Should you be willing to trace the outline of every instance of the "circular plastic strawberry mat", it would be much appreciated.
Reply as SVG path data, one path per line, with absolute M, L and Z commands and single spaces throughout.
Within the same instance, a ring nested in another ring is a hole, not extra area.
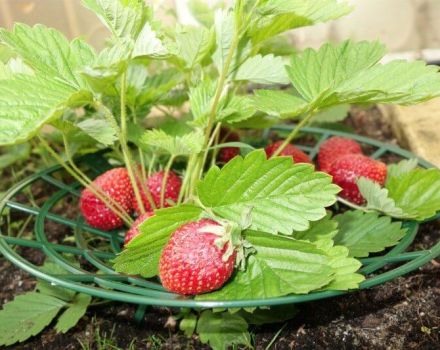
M 111 260 L 120 252 L 123 241 L 123 232 L 106 232 L 95 229 L 84 224 L 82 217 L 78 214 L 74 220 L 55 213 L 57 205 L 80 195 L 80 186 L 76 183 L 65 184 L 58 179 L 62 168 L 58 165 L 33 175 L 11 188 L 0 202 L 0 215 L 7 211 L 20 212 L 20 216 L 34 217 L 34 233 L 31 239 L 18 236 L 11 236 L 4 232 L 0 232 L 0 252 L 15 265 L 36 277 L 62 287 L 106 299 L 143 305 L 152 305 L 172 307 L 208 308 L 217 307 L 223 308 L 252 307 L 297 303 L 342 295 L 347 292 L 331 291 L 315 292 L 308 294 L 263 299 L 241 300 L 198 301 L 167 292 L 157 280 L 148 280 L 134 276 L 129 276 L 116 273 L 112 267 Z M 418 232 L 419 222 L 408 221 L 403 224 L 408 231 L 399 244 L 382 255 L 364 259 L 360 259 L 363 265 L 361 271 L 367 279 L 360 285 L 360 289 L 369 288 L 383 283 L 414 270 L 440 255 L 440 241 L 429 250 L 406 252 Z M 306 128 L 301 131 L 312 136 L 315 143 L 311 146 L 299 146 L 314 159 L 321 143 L 334 134 L 352 138 L 372 149 L 372 158 L 391 156 L 401 159 L 416 158 L 413 154 L 394 146 L 381 143 L 364 137 L 346 133 L 315 128 Z M 57 264 L 65 269 L 66 273 L 54 275 L 46 273 L 39 267 L 19 254 L 18 246 L 39 250 Z M 40 180 L 55 189 L 47 201 L 40 207 L 22 203 L 19 199 L 21 193 Z M 64 244 L 57 244 L 46 237 L 45 226 L 51 222 L 68 227 L 72 237 L 63 240 Z M 96 176 L 110 167 L 102 155 L 96 154 L 81 159 Z M 265 136 L 271 131 L 281 133 L 290 131 L 292 126 L 279 126 L 266 131 Z M 419 160 L 419 166 L 428 168 L 433 166 L 424 160 Z M 379 272 L 385 265 L 389 265 L 385 272 Z M 439 219 L 439 215 L 431 220 Z

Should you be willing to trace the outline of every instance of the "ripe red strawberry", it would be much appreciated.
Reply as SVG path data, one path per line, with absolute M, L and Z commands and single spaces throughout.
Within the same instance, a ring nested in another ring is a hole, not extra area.
M 237 147 L 225 147 L 220 150 L 218 155 L 218 159 L 221 163 L 225 163 L 229 162 L 229 161 L 240 153 L 240 149 Z M 230 130 L 226 128 L 221 128 L 220 132 L 220 136 L 219 139 L 221 143 L 232 142 L 236 142 L 240 141 L 240 138 L 237 132 L 230 132 Z
M 290 156 L 292 157 L 294 162 L 297 163 L 312 163 L 308 155 L 301 150 L 294 146 L 290 144 L 288 144 L 281 152 L 278 156 Z M 265 151 L 268 158 L 272 157 L 276 150 L 281 146 L 284 141 L 280 139 L 280 141 L 275 142 L 267 146 L 266 145 Z
M 131 228 L 126 232 L 124 241 L 124 245 L 126 245 L 134 238 L 140 233 L 139 228 L 139 226 L 143 223 L 150 217 L 154 215 L 154 213 L 152 212 L 146 212 L 135 220 Z
M 163 207 L 169 207 L 170 205 L 166 200 L 170 200 L 177 203 L 181 187 L 181 178 L 172 171 L 170 171 L 167 178 L 165 185 L 164 199 L 164 203 Z M 164 171 L 160 171 L 151 175 L 147 180 L 147 186 L 150 192 L 156 206 L 158 209 L 160 206 L 161 198 L 161 194 L 162 184 L 164 176 Z M 147 212 L 152 210 L 151 206 L 143 189 L 141 185 L 139 188 L 145 209 Z M 140 212 L 139 209 L 138 204 L 135 197 L 133 197 L 133 206 L 138 213 Z
M 361 154 L 349 154 L 340 157 L 334 161 L 330 168 L 329 174 L 333 176 L 333 182 L 343 188 L 339 195 L 344 198 L 356 204 L 363 204 L 365 200 L 360 193 L 356 183 L 359 177 L 364 177 L 374 181 L 383 186 L 387 176 L 387 166 L 382 162 L 370 158 Z
M 335 160 L 341 156 L 348 154 L 362 154 L 362 150 L 360 145 L 355 141 L 351 139 L 342 137 L 335 136 L 330 138 L 321 144 L 319 151 L 317 160 L 318 160 L 319 169 L 322 171 L 327 172 L 330 170 L 331 165 Z
M 220 236 L 212 231 L 222 230 L 224 228 L 214 220 L 206 219 L 201 220 L 189 223 L 182 226 L 174 232 L 168 243 L 163 250 L 160 260 L 159 267 L 161 280 L 164 287 L 169 290 L 176 293 L 186 295 L 194 295 L 209 292 L 217 289 L 223 286 L 230 277 L 234 269 L 236 254 L 235 250 L 225 261 L 223 259 L 230 243 L 226 243 L 221 250 L 215 243 Z
M 122 207 L 127 214 L 132 212 L 133 192 L 128 173 L 125 168 L 115 168 L 104 173 L 93 181 L 93 185 L 110 197 Z M 104 230 L 111 230 L 123 226 L 123 220 L 109 208 L 88 189 L 84 189 L 80 198 L 80 209 L 87 223 L 91 226 Z

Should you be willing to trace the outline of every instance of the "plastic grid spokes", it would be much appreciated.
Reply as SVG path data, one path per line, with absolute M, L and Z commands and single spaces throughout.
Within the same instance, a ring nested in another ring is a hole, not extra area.
M 197 301 L 167 292 L 156 279 L 148 280 L 137 277 L 118 274 L 112 268 L 111 260 L 120 252 L 123 239 L 121 232 L 105 232 L 86 225 L 79 214 L 74 220 L 52 213 L 53 208 L 68 196 L 80 196 L 80 188 L 77 183 L 65 184 L 52 175 L 62 169 L 58 165 L 25 179 L 10 190 L 0 202 L 0 213 L 8 208 L 12 211 L 17 211 L 35 217 L 34 235 L 32 239 L 0 235 L 0 252 L 14 264 L 39 278 L 56 285 L 102 298 L 142 305 L 156 305 L 160 306 L 201 308 L 208 307 L 253 307 L 297 303 L 341 295 L 347 292 L 333 291 L 316 292 L 305 295 L 293 295 L 282 297 L 250 300 L 206 301 Z M 427 251 L 405 252 L 418 232 L 419 224 L 411 220 L 403 224 L 407 229 L 407 234 L 397 245 L 382 256 L 361 259 L 363 266 L 361 271 L 367 278 L 359 287 L 363 289 L 378 285 L 414 270 L 440 255 L 440 242 Z M 315 159 L 322 142 L 334 135 L 349 137 L 373 148 L 372 158 L 379 158 L 389 153 L 407 159 L 416 157 L 411 153 L 392 145 L 384 144 L 361 136 L 335 131 L 313 128 L 304 128 L 302 132 L 315 135 L 316 141 L 313 146 L 298 146 Z M 15 196 L 38 180 L 42 180 L 58 190 L 39 208 L 12 201 Z M 50 275 L 17 253 L 15 246 L 27 247 L 40 250 L 50 259 L 66 270 L 66 274 Z M 69 227 L 73 233 L 74 245 L 51 243 L 45 234 L 45 224 L 50 221 Z M 80 160 L 96 175 L 106 170 L 109 166 L 101 154 L 91 155 Z M 283 125 L 266 131 L 265 136 L 271 131 L 283 133 L 289 131 L 293 127 Z M 383 273 L 370 276 L 386 265 L 405 263 Z M 433 166 L 420 158 L 419 165 L 427 168 Z M 96 238 L 102 245 L 90 244 Z M 71 256 L 75 257 L 73 262 Z

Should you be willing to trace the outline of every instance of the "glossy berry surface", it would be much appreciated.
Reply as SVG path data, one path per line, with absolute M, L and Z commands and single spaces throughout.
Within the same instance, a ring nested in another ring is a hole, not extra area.
M 318 155 L 317 159 L 319 168 L 321 171 L 328 172 L 333 162 L 340 157 L 349 154 L 362 154 L 362 150 L 360 144 L 355 141 L 351 139 L 337 136 L 335 136 L 330 138 L 321 144 Z

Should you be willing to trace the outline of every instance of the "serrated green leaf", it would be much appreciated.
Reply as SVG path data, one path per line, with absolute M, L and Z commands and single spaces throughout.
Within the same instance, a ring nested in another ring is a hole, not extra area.
M 89 305 L 91 304 L 92 297 L 88 295 L 79 293 L 81 294 L 77 294 L 71 303 L 69 303 L 69 307 L 64 311 L 58 319 L 55 328 L 58 333 L 65 333 L 75 326 L 79 321 L 85 314 Z
M 214 25 L 216 36 L 216 49 L 213 55 L 213 59 L 219 72 L 223 70 L 229 50 L 231 46 L 235 30 L 235 26 L 233 16 L 231 12 L 224 10 L 219 9 L 215 13 L 214 21 Z
M 87 89 L 88 87 L 84 80 L 77 73 L 78 70 L 94 61 L 95 55 L 93 48 L 80 39 L 76 39 L 70 42 L 59 32 L 55 30 L 39 24 L 32 27 L 22 24 L 16 24 L 11 32 L 4 29 L 0 29 L 0 41 L 4 43 L 20 56 L 28 66 L 45 77 L 57 77 L 69 85 L 76 89 Z
M 420 102 L 431 98 L 440 95 L 440 75 L 437 67 L 429 66 L 422 62 L 412 62 L 396 61 L 383 65 L 377 63 L 385 53 L 382 45 L 376 42 L 371 43 L 367 42 L 354 43 L 347 41 L 339 45 L 325 44 L 317 51 L 309 49 L 300 54 L 292 56 L 290 65 L 286 68 L 293 84 L 303 98 L 319 109 L 345 103 L 377 103 L 382 102 L 404 104 L 410 104 Z
M 390 178 L 399 176 L 409 172 L 416 168 L 418 165 L 418 161 L 415 157 L 411 159 L 405 159 L 396 164 L 391 164 L 387 165 L 387 182 Z
M 52 296 L 59 299 L 63 300 L 67 302 L 71 301 L 75 296 L 76 292 L 65 288 L 59 287 L 48 282 L 43 280 L 38 280 L 36 286 L 36 290 L 43 294 Z M 41 270 L 49 274 L 65 274 L 67 271 L 57 264 L 50 261 L 46 260 L 44 264 L 41 268 Z
M 197 317 L 194 313 L 190 313 L 186 315 L 185 315 L 183 319 L 180 321 L 179 325 L 179 329 L 184 332 L 187 337 L 192 337 L 193 334 L 196 328 L 197 322 Z
M 133 58 L 139 57 L 154 58 L 163 58 L 168 57 L 170 53 L 162 41 L 158 36 L 149 23 L 146 23 L 142 29 L 134 45 L 133 54 Z
M 324 123 L 336 123 L 341 122 L 347 118 L 350 109 L 350 105 L 346 104 L 342 104 L 344 105 L 339 105 L 322 110 L 314 115 L 312 120 L 314 125 Z
M 214 167 L 209 170 L 197 187 L 199 198 L 204 205 L 223 218 L 239 223 L 242 213 L 246 210 L 252 209 L 251 214 L 252 220 L 251 229 L 272 233 L 292 234 L 293 230 L 301 231 L 306 230 L 310 227 L 310 221 L 318 221 L 326 215 L 325 207 L 332 205 L 335 201 L 339 188 L 331 183 L 331 178 L 326 174 L 319 172 L 314 172 L 313 166 L 306 164 L 292 164 L 292 157 L 277 157 L 267 160 L 264 151 L 258 150 L 250 153 L 244 158 L 237 157 L 230 161 L 221 169 Z
M 191 110 L 195 124 L 199 126 L 203 126 L 207 123 L 207 119 L 211 109 L 211 102 L 214 96 L 216 87 L 214 82 L 208 79 L 203 81 L 195 87 L 191 88 L 189 94 L 189 99 Z
M 133 239 L 123 251 L 118 255 L 114 261 L 114 267 L 117 272 L 137 275 L 136 274 L 146 277 L 152 277 L 158 274 L 158 264 L 162 250 L 168 241 L 170 236 L 177 228 L 190 221 L 197 220 L 200 216 L 202 212 L 201 208 L 189 205 L 181 205 L 164 209 L 156 210 L 154 216 L 150 218 L 143 224 L 140 227 L 141 234 Z
M 396 245 L 406 232 L 401 226 L 401 222 L 392 222 L 390 217 L 381 217 L 376 213 L 365 213 L 361 211 L 348 211 L 343 214 L 338 215 L 333 218 L 339 223 L 339 232 L 334 238 L 335 244 L 343 246 L 348 248 L 352 257 L 367 257 L 370 253 L 383 251 L 385 248 Z
M 192 27 L 188 26 L 182 27 L 183 26 L 177 28 L 176 39 L 177 50 L 176 55 L 180 58 L 184 60 L 186 69 L 190 69 L 201 62 L 209 53 L 213 47 L 215 40 L 214 31 L 201 27 Z
M 97 141 L 102 144 L 106 146 L 110 146 L 114 144 L 118 138 L 117 132 L 114 128 L 108 121 L 104 119 L 92 118 L 88 118 L 76 124 L 78 128 Z
M 337 234 L 338 230 L 338 225 L 337 221 L 331 219 L 331 214 L 327 214 L 324 218 L 316 222 L 312 222 L 309 229 L 305 231 L 293 232 L 292 237 L 296 239 L 303 240 L 307 240 L 313 242 L 324 239 L 331 239 Z
M 145 4 L 144 0 L 83 0 L 83 5 L 94 12 L 113 34 L 118 37 L 125 37 L 136 38 L 141 30 L 144 24 L 150 15 L 150 9 Z
M 196 154 L 201 152 L 204 141 L 204 134 L 200 131 L 195 131 L 179 136 L 175 136 L 165 133 L 163 130 L 153 129 L 145 132 L 141 140 L 143 144 L 155 147 L 165 151 L 170 154 L 175 156 Z
M 386 187 L 389 193 L 389 197 L 395 201 L 397 207 L 401 208 L 406 215 L 421 221 L 429 218 L 435 215 L 440 209 L 440 170 L 433 168 L 429 169 L 415 169 L 400 176 L 390 178 L 386 184 Z
M 18 74 L 12 79 L 3 81 L 0 85 L 0 145 L 8 145 L 23 142 L 34 136 L 43 125 L 61 116 L 67 107 L 79 106 L 91 101 L 92 97 L 90 93 L 86 91 L 79 91 L 64 82 L 53 79 L 26 75 Z
M 279 236 L 271 236 L 263 232 L 246 231 L 246 240 L 252 244 L 257 252 L 247 258 L 246 271 L 238 271 L 234 277 L 220 290 L 207 294 L 196 296 L 197 300 L 234 300 L 276 297 L 294 293 L 299 294 L 306 293 L 324 287 L 333 280 L 334 271 L 330 265 L 330 260 L 324 251 L 317 249 L 314 244 L 304 241 L 299 241 Z
M 289 82 L 282 58 L 270 54 L 265 56 L 257 55 L 250 58 L 243 62 L 233 74 L 233 80 L 238 81 L 247 81 L 260 84 L 286 84 Z
M 25 294 L 17 296 L 12 302 L 5 304 L 0 312 L 0 345 L 11 345 L 17 342 L 21 342 L 41 332 L 55 317 L 66 304 L 64 301 L 50 296 L 35 292 L 30 292 Z
M 248 331 L 248 324 L 243 318 L 238 315 L 233 315 L 227 312 L 215 313 L 210 310 L 202 312 L 197 324 L 197 332 L 202 342 L 210 345 L 213 350 L 226 350 L 229 346 L 236 345 L 250 345 L 250 335 Z
M 256 110 L 253 103 L 252 99 L 246 96 L 233 95 L 226 103 L 226 104 L 222 106 L 220 110 L 216 115 L 216 120 L 220 122 L 226 123 L 231 125 L 237 123 L 241 122 L 250 118 L 255 114 Z
M 255 90 L 253 99 L 256 109 L 277 118 L 291 118 L 296 117 L 305 112 L 308 108 L 308 103 L 301 98 L 292 94 L 281 91 L 273 90 Z
M 351 12 L 351 8 L 346 1 L 328 0 L 319 0 L 315 1 L 301 0 L 270 0 L 262 2 L 258 9 L 260 15 L 253 23 L 249 31 L 253 41 L 257 43 L 272 37 L 288 30 L 317 23 L 324 22 L 338 18 Z
M 360 192 L 367 202 L 366 208 L 369 209 L 379 211 L 387 215 L 398 218 L 406 217 L 407 218 L 411 218 L 405 214 L 401 208 L 397 207 L 395 201 L 389 197 L 388 190 L 385 188 L 381 188 L 379 184 L 367 178 L 362 177 L 358 179 L 357 184 Z

